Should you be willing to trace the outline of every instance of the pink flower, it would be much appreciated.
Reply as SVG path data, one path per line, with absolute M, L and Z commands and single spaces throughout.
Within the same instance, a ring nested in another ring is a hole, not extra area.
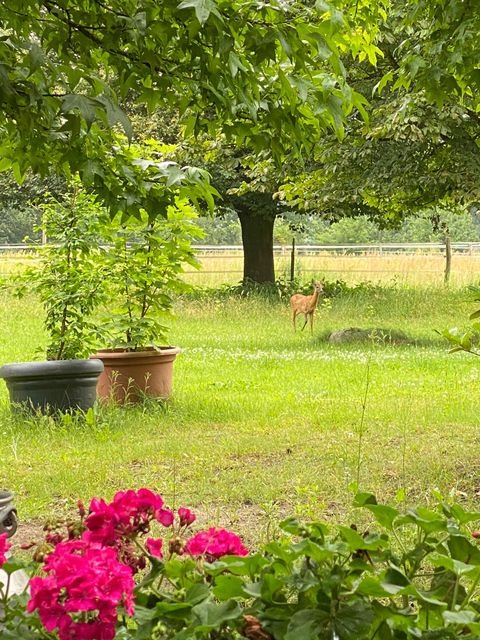
M 7 534 L 5 533 L 0 535 L 0 567 L 6 562 L 7 558 L 6 559 L 6 554 L 11 547 L 11 546 L 7 541 Z
M 164 502 L 161 496 L 145 488 L 141 488 L 137 491 L 131 490 L 117 492 L 111 502 L 107 503 L 102 499 L 92 499 L 90 506 L 89 513 L 84 522 L 86 529 L 81 538 L 90 542 L 116 548 L 118 552 L 120 560 L 132 568 L 135 572 L 145 567 L 145 559 L 132 545 L 132 541 L 138 536 L 150 532 L 151 522 L 156 519 L 166 527 L 173 525 L 174 515 L 170 510 L 163 508 Z
M 93 499 L 90 505 L 89 514 L 85 520 L 85 524 L 88 531 L 86 538 L 110 546 L 115 545 L 119 538 L 131 537 L 150 531 L 150 522 L 156 517 L 159 512 L 168 512 L 162 508 L 164 503 L 160 495 L 154 493 L 146 488 L 142 488 L 137 491 L 130 490 L 116 493 L 111 503 L 107 503 L 102 499 Z
M 157 521 L 161 523 L 163 526 L 168 527 L 172 526 L 174 519 L 174 515 L 173 511 L 166 509 L 159 509 L 156 513 L 156 517 Z
M 47 556 L 43 569 L 47 573 L 47 577 L 35 577 L 30 580 L 30 590 L 31 596 L 27 606 L 27 611 L 32 612 L 38 610 L 41 622 L 48 632 L 58 630 L 60 640 L 113 640 L 118 616 L 117 608 L 122 604 L 129 615 L 133 615 L 133 593 L 134 583 L 131 568 L 120 562 L 114 549 L 96 544 L 91 544 L 84 540 L 74 540 L 58 544 L 51 554 Z M 78 613 L 86 614 L 82 621 L 78 621 Z
M 163 541 L 160 539 L 147 538 L 145 545 L 147 549 L 149 554 L 158 558 L 163 558 L 162 549 Z
M 233 555 L 244 556 L 248 554 L 248 550 L 243 544 L 239 536 L 227 530 L 223 529 L 210 528 L 208 531 L 201 531 L 186 541 L 185 552 L 192 556 L 205 556 L 209 562 L 213 562 L 214 560 L 226 555 Z
M 183 507 L 178 508 L 178 513 L 180 520 L 180 526 L 188 526 L 192 524 L 196 520 L 196 516 L 190 509 Z
M 89 510 L 89 514 L 84 522 L 88 530 L 84 534 L 85 538 L 92 542 L 97 542 L 109 546 L 113 545 L 120 534 L 121 519 L 114 508 L 102 499 L 93 498 L 91 502 Z

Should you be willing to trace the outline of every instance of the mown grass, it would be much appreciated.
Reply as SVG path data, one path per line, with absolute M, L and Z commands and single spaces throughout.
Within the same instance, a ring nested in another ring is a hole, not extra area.
M 70 510 L 77 499 L 100 495 L 108 497 L 119 488 L 149 486 L 163 493 L 171 505 L 187 504 L 199 510 L 203 522 L 228 524 L 258 542 L 279 516 L 293 513 L 314 517 L 343 518 L 350 507 L 352 482 L 377 493 L 381 499 L 426 502 L 434 487 L 474 504 L 480 495 L 479 362 L 466 354 L 448 355 L 448 347 L 435 330 L 462 324 L 474 307 L 466 290 L 387 288 L 368 288 L 334 298 L 318 310 L 313 338 L 306 332 L 293 334 L 287 305 L 271 299 L 207 296 L 178 300 L 169 341 L 184 348 L 175 365 L 174 397 L 166 406 L 152 402 L 129 408 L 99 408 L 87 422 L 78 418 L 57 421 L 44 417 L 23 417 L 10 413 L 5 386 L 0 386 L 0 485 L 15 492 L 22 519 L 33 520 Z M 29 360 L 44 342 L 41 312 L 35 299 L 16 301 L 3 292 L 0 310 L 0 363 Z M 405 345 L 390 346 L 379 335 L 363 345 L 330 345 L 325 338 L 332 330 L 353 326 L 403 331 L 409 339 Z

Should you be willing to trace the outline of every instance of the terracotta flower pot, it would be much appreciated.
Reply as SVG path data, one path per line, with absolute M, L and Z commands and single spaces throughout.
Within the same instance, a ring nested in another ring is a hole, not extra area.
M 122 349 L 108 349 L 98 351 L 93 357 L 102 360 L 105 369 L 98 379 L 97 390 L 97 395 L 100 400 L 112 400 L 119 404 L 139 402 L 145 395 L 165 399 L 170 397 L 172 389 L 173 362 L 181 350 L 176 347 L 166 347 L 159 350 L 151 348 L 141 351 L 126 351 Z

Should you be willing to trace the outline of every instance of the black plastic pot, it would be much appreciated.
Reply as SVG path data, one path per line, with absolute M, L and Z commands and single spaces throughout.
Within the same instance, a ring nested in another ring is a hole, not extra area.
M 0 535 L 6 533 L 7 537 L 11 537 L 17 530 L 17 512 L 14 503 L 14 498 L 11 492 L 2 490 L 4 491 L 0 491 Z
M 65 360 L 7 364 L 0 368 L 0 378 L 4 378 L 9 391 L 11 404 L 48 413 L 57 411 L 64 412 L 73 409 L 79 409 L 86 411 L 93 406 L 96 399 L 96 386 L 98 378 L 105 366 L 99 359 L 86 359 L 84 360 Z

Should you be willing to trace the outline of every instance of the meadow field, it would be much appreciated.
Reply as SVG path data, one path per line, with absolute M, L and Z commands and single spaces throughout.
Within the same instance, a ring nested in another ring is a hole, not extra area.
M 445 258 L 441 251 L 431 251 L 380 252 L 376 250 L 353 251 L 338 254 L 325 248 L 316 255 L 297 255 L 295 263 L 295 276 L 304 282 L 319 274 L 330 280 L 340 279 L 352 284 L 360 283 L 366 281 L 389 284 L 394 280 L 402 285 L 421 286 L 438 286 L 444 282 Z M 242 254 L 233 252 L 227 255 L 200 254 L 201 271 L 189 271 L 186 277 L 192 284 L 215 286 L 225 283 L 234 284 L 242 278 L 243 260 Z M 450 282 L 453 286 L 464 286 L 475 282 L 480 272 L 480 253 L 455 253 L 452 258 L 452 266 Z M 289 251 L 275 252 L 275 270 L 278 277 L 288 279 L 290 275 L 290 258 Z
M 161 492 L 171 506 L 188 505 L 199 511 L 201 523 L 229 525 L 255 544 L 270 536 L 280 517 L 293 514 L 342 520 L 349 517 L 353 487 L 374 491 L 382 499 L 406 504 L 430 502 L 434 489 L 474 505 L 480 501 L 480 361 L 469 354 L 448 354 L 448 345 L 436 331 L 467 324 L 467 317 L 476 307 L 467 288 L 415 287 L 392 285 L 355 287 L 323 303 L 317 311 L 313 337 L 306 331 L 293 333 L 287 304 L 274 298 L 238 297 L 208 291 L 177 300 L 168 341 L 184 349 L 175 364 L 174 395 L 168 405 L 150 401 L 135 407 L 100 407 L 86 418 L 66 416 L 63 420 L 11 413 L 4 383 L 0 383 L 0 419 L 1 447 L 0 486 L 15 492 L 22 523 L 35 526 L 46 517 L 71 512 L 78 498 L 110 497 L 117 489 L 146 486 Z M 35 359 L 45 342 L 41 310 L 35 298 L 19 301 L 5 291 L 0 292 L 0 364 Z M 331 331 L 352 326 L 372 329 L 371 337 L 364 344 L 334 345 L 327 341 Z M 390 344 L 388 333 L 404 331 L 401 344 Z

